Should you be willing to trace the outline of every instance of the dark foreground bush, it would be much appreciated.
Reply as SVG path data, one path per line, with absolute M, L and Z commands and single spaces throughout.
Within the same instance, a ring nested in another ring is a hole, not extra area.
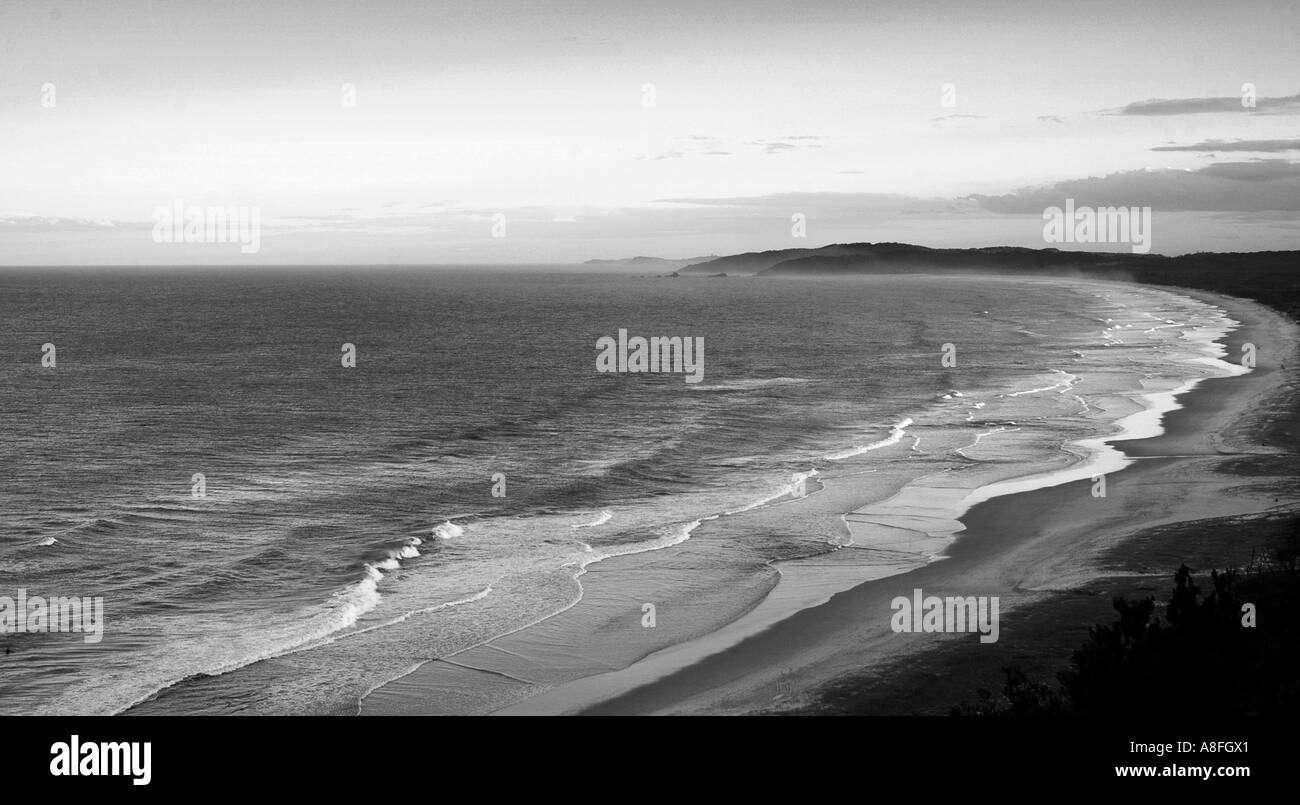
M 1160 618 L 1153 598 L 1131 601 L 1116 597 L 1117 622 L 1092 627 L 1088 641 L 1073 653 L 1071 667 L 1058 674 L 1055 686 L 1029 679 L 1017 666 L 1005 668 L 1006 681 L 1000 701 L 987 691 L 979 691 L 980 701 L 953 709 L 953 714 L 980 715 L 1202 716 L 1211 715 L 1260 715 L 1290 713 L 1297 709 L 1300 668 L 1300 579 L 1293 557 L 1279 554 L 1274 561 L 1238 572 L 1211 572 L 1209 592 L 1204 596 L 1185 564 L 1174 574 L 1175 586 Z

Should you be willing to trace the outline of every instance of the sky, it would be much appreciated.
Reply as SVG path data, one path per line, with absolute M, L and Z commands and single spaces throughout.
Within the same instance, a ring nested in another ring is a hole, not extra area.
M 1151 207 L 1153 252 L 1300 249 L 1300 0 L 1284 2 L 820 2 L 499 2 L 33 2 L 5 0 L 0 5 L 0 265 L 538 263 L 647 255 L 681 257 L 856 241 L 901 241 L 933 246 L 1021 245 L 1128 250 L 1124 243 L 1054 244 L 1044 242 L 1043 210 L 1064 204 Z M 257 242 L 174 242 L 158 228 L 165 211 L 202 215 L 209 206 L 256 213 Z

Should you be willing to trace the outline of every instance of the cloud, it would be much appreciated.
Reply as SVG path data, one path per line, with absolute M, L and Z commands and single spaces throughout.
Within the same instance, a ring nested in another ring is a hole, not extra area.
M 727 144 L 720 139 L 709 136 L 693 134 L 667 138 L 664 151 L 649 157 L 638 157 L 638 159 L 648 159 L 656 160 L 679 159 L 694 156 L 729 156 L 733 153 Z
M 1056 115 L 1041 115 L 1036 117 L 1039 122 L 1048 122 L 1060 124 L 1064 124 L 1062 118 Z
M 1071 197 L 1078 206 L 1150 206 L 1159 211 L 1247 212 L 1300 210 L 1300 164 L 1280 159 L 1251 162 L 1220 163 L 1196 170 L 1146 169 L 1059 182 L 1047 186 L 1021 189 L 1001 196 L 973 195 L 969 197 L 986 210 L 1002 213 L 1041 213 L 1046 207 L 1059 205 Z
M 1274 139 L 1270 140 L 1238 140 L 1230 142 L 1219 140 L 1210 140 L 1199 143 L 1187 145 L 1170 145 L 1155 147 L 1149 150 L 1161 152 L 1274 152 L 1300 150 L 1300 139 Z
M 1108 110 L 1106 114 L 1135 116 L 1155 116 L 1234 112 L 1271 113 L 1289 113 L 1300 112 L 1300 94 L 1287 97 L 1257 97 L 1255 107 L 1243 107 L 1242 96 L 1202 98 L 1168 99 L 1151 99 L 1131 103 L 1118 110 Z
M 1198 172 L 1207 175 L 1242 181 L 1257 182 L 1291 178 L 1300 176 L 1300 163 L 1295 163 L 1282 159 L 1269 159 L 1250 162 L 1222 163 L 1203 168 Z
M 689 208 L 717 210 L 744 216 L 762 215 L 788 219 L 791 214 L 798 212 L 824 220 L 845 221 L 860 221 L 865 216 L 873 217 L 921 214 L 944 215 L 978 213 L 978 208 L 967 199 L 923 198 L 898 194 L 851 192 L 790 192 L 758 196 L 709 198 L 688 197 L 659 199 L 656 204 L 685 205 Z
M 742 143 L 725 141 L 715 137 L 700 135 L 685 135 L 668 138 L 663 151 L 655 155 L 637 159 L 667 160 L 698 156 L 731 156 L 745 152 L 773 155 L 808 149 L 820 149 L 825 138 L 819 135 L 794 135 L 785 137 L 753 140 Z
M 817 149 L 822 147 L 820 141 L 824 138 L 814 135 L 795 135 L 789 137 L 751 141 L 747 144 L 760 147 L 762 153 L 768 155 L 782 153 L 802 149 Z
M 117 228 L 123 226 L 133 226 L 130 224 L 103 219 L 89 219 L 46 216 L 17 212 L 0 212 L 0 232 L 58 232 L 87 231 Z
M 892 241 L 954 247 L 1009 245 L 1042 247 L 1042 206 L 1032 206 L 1022 215 L 1007 215 L 973 199 L 921 198 L 895 194 L 803 192 L 751 197 L 669 199 L 635 206 L 585 207 L 542 205 L 494 208 L 459 205 L 437 211 L 414 207 L 409 212 L 373 209 L 367 217 L 336 212 L 314 218 L 278 219 L 263 228 L 263 251 L 254 257 L 201 246 L 159 249 L 148 238 L 148 223 L 52 236 L 47 232 L 0 230 L 0 265 L 205 264 L 368 264 L 569 263 L 599 256 L 642 254 L 723 254 L 835 243 Z M 1294 211 L 1175 212 L 1162 216 L 1157 251 L 1167 254 L 1193 250 L 1292 248 L 1300 232 Z M 1204 176 L 1204 180 L 1261 188 L 1293 180 L 1243 181 Z M 807 215 L 808 240 L 792 238 L 792 214 Z M 495 214 L 505 214 L 510 237 L 491 237 Z
M 985 115 L 954 113 L 928 119 L 931 123 L 940 123 L 965 119 L 986 119 Z

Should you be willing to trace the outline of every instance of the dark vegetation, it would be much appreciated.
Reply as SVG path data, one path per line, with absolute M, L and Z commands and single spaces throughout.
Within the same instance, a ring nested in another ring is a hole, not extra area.
M 1241 571 L 1212 572 L 1204 591 L 1185 564 L 1174 573 L 1174 587 L 1160 617 L 1154 597 L 1136 600 L 1113 599 L 1118 621 L 1093 627 L 1086 643 L 1074 652 L 1070 667 L 1058 673 L 1054 684 L 1030 678 L 1018 665 L 1006 666 L 1001 697 L 982 688 L 978 700 L 952 709 L 954 715 L 1218 716 L 1294 714 L 1300 701 L 1300 575 L 1296 569 L 1300 527 L 1285 542 Z

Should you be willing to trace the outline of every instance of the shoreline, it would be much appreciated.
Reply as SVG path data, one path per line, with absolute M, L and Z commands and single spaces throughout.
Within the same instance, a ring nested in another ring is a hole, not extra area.
M 762 677 L 780 671 L 779 689 L 789 692 L 794 675 L 804 675 L 797 662 L 777 663 L 780 652 L 755 655 L 751 644 L 769 632 L 785 633 L 796 620 L 801 624 L 842 597 L 869 588 L 893 587 L 888 580 L 950 576 L 950 572 L 932 569 L 951 562 L 956 548 L 971 534 L 969 522 L 962 537 L 937 549 L 950 555 L 932 558 L 929 564 L 901 571 L 883 568 L 864 575 L 864 569 L 835 562 L 834 553 L 812 558 L 770 563 L 780 580 L 751 608 L 712 631 L 654 650 L 620 669 L 513 692 L 508 702 L 489 711 L 502 714 L 580 712 L 592 707 L 594 712 L 623 712 L 621 703 L 633 705 L 632 712 L 658 712 L 660 703 L 645 710 L 637 701 L 658 702 L 691 695 L 683 677 L 709 674 L 721 662 L 749 672 Z M 1098 462 L 1107 463 L 1107 473 L 1127 466 L 1132 473 L 1137 459 L 1110 442 L 1129 444 L 1160 438 L 1162 419 L 1177 410 L 1205 384 L 1233 377 L 1197 378 L 1172 391 L 1149 391 L 1133 396 L 1143 400 L 1143 410 L 1109 421 L 1111 432 L 1078 442 L 1094 442 L 1080 459 L 1058 469 L 988 483 L 973 490 L 962 490 L 951 531 L 962 531 L 962 522 L 977 508 L 1035 493 L 1072 487 L 1098 470 Z M 430 662 L 425 680 L 418 671 L 375 688 L 360 704 L 360 713 L 406 713 L 447 675 L 445 668 L 435 670 Z M 1142 285 L 1135 287 L 1192 298 L 1226 311 L 1229 319 L 1237 322 L 1206 340 L 1221 345 L 1231 333 L 1244 331 L 1248 324 L 1233 312 L 1238 301 L 1186 290 Z M 767 701 L 740 702 L 748 697 L 725 691 L 714 699 L 742 712 L 771 704 Z M 469 664 L 464 670 L 480 674 L 494 671 Z M 1085 281 L 1089 285 L 1114 288 L 1117 283 Z M 861 509 L 882 507 L 895 495 Z M 677 694 L 662 695 L 673 688 Z M 824 630 L 813 630 L 825 638 Z
M 1087 480 L 988 499 L 964 514 L 965 531 L 949 550 L 947 559 L 901 577 L 859 585 L 819 607 L 803 611 L 732 648 L 723 649 L 667 677 L 571 710 L 585 714 L 732 713 L 797 709 L 815 688 L 868 673 L 887 664 L 905 665 L 911 678 L 925 678 L 927 652 L 964 636 L 893 634 L 888 625 L 891 599 L 919 588 L 934 595 L 988 593 L 1001 596 L 1004 614 L 1030 607 L 1053 592 L 1068 590 L 1104 574 L 1088 564 L 1099 553 L 1123 543 L 1127 537 L 1157 526 L 1269 511 L 1274 499 L 1265 493 L 1252 500 L 1241 496 L 1241 478 L 1220 475 L 1216 465 L 1236 455 L 1267 455 L 1278 452 L 1267 432 L 1270 424 L 1249 411 L 1252 405 L 1295 392 L 1287 378 L 1294 375 L 1298 328 L 1283 315 L 1258 302 L 1182 288 L 1169 290 L 1222 308 L 1240 325 L 1224 340 L 1278 345 L 1248 374 L 1207 379 L 1180 398 L 1181 407 L 1166 414 L 1161 435 L 1125 441 L 1122 450 L 1132 464 L 1115 478 L 1105 502 L 1090 499 Z M 1008 521 L 1034 537 L 1017 541 L 1004 537 Z M 1095 518 L 1101 505 L 1110 508 L 1099 524 Z M 1090 518 L 1076 516 L 1088 509 Z

